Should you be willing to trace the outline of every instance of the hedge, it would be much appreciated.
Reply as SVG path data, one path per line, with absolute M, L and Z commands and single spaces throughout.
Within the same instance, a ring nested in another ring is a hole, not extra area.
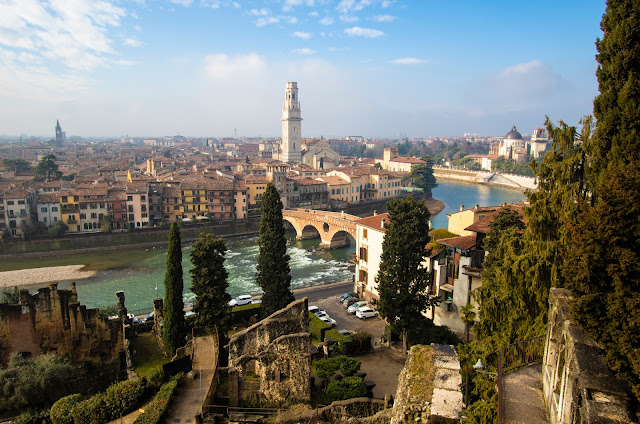
M 331 325 L 328 324 L 319 319 L 317 316 L 312 313 L 309 313 L 309 330 L 312 335 L 312 338 L 319 341 L 323 341 L 325 337 L 327 331 L 331 329 Z
M 81 401 L 81 396 L 78 394 L 67 396 L 57 401 L 51 408 L 50 413 L 53 424 L 103 424 L 113 419 L 116 419 L 134 409 L 138 404 L 144 392 L 144 382 L 140 379 L 136 380 L 127 380 L 115 383 L 108 387 L 106 392 L 95 395 L 87 400 Z
M 254 304 L 249 304 L 238 306 L 236 306 L 231 309 L 231 322 L 235 324 L 236 323 L 240 323 L 250 321 L 253 316 L 257 315 L 259 316 L 261 312 L 262 304 L 258 303 Z
M 324 337 L 331 337 L 336 340 L 337 344 L 334 348 L 335 352 L 342 355 L 353 355 L 367 352 L 372 349 L 372 335 L 369 333 L 361 331 L 350 335 L 344 335 L 335 330 L 327 330 Z
M 182 375 L 177 375 L 162 386 L 152 401 L 146 406 L 144 414 L 139 415 L 136 419 L 133 424 L 156 424 L 161 421 L 168 408 L 172 396 L 177 386 L 178 380 Z
M 71 394 L 73 395 L 66 396 L 60 399 L 54 403 L 50 410 L 50 418 L 53 424 L 73 424 L 74 422 L 72 411 L 75 406 L 82 400 L 82 396 L 79 394 Z
M 366 387 L 362 378 L 352 376 L 350 377 L 345 377 L 340 380 L 332 381 L 327 385 L 326 393 L 332 401 L 343 400 L 360 397 L 363 397 L 367 395 Z

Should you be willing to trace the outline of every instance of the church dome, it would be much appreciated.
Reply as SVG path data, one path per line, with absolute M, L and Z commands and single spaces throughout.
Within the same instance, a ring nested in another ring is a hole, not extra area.
M 518 132 L 515 126 L 513 126 L 510 132 L 509 132 L 505 135 L 505 139 L 515 139 L 520 140 L 522 139 L 522 135 Z

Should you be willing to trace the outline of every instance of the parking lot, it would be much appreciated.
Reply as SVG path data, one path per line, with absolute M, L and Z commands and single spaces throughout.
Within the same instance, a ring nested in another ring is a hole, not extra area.
M 339 303 L 337 297 L 330 297 L 318 300 L 309 304 L 309 307 L 313 305 L 325 310 L 330 317 L 337 321 L 337 325 L 335 328 L 339 330 L 343 329 L 357 331 L 361 330 L 372 334 L 372 338 L 374 346 L 378 346 L 381 338 L 384 332 L 385 322 L 378 317 L 375 317 L 364 320 L 359 319 L 354 315 L 349 314 L 346 307 Z

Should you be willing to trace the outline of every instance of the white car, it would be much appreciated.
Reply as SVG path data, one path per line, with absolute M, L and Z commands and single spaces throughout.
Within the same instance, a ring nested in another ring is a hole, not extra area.
M 374 317 L 378 315 L 378 312 L 369 307 L 365 307 L 356 311 L 356 316 L 360 319 L 364 319 Z
M 317 317 L 322 319 L 324 317 L 329 317 L 329 315 L 324 310 L 320 310 L 314 313 Z
M 318 306 L 317 306 L 312 305 L 308 307 L 308 311 L 315 314 L 317 312 L 321 310 Z
M 369 306 L 367 301 L 360 301 L 355 303 L 354 303 L 346 309 L 349 314 L 355 314 L 358 309 Z
M 319 319 L 327 324 L 331 325 L 331 327 L 335 327 L 337 324 L 335 320 L 331 318 L 327 315 L 324 316 Z
M 253 299 L 251 295 L 241 295 L 233 299 L 229 302 L 229 306 L 233 307 L 235 306 L 239 306 L 249 304 L 251 304 Z

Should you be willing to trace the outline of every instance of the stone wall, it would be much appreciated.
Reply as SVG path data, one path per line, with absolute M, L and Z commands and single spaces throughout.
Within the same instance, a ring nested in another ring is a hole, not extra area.
M 603 349 L 580 328 L 572 322 L 569 305 L 573 299 L 569 290 L 552 288 L 549 297 L 550 304 L 547 335 L 543 363 L 543 393 L 551 424 L 570 423 L 625 423 L 632 422 L 629 410 L 629 399 L 620 380 L 614 377 L 605 363 Z
M 231 406 L 245 405 L 262 406 L 284 406 L 301 402 L 306 403 L 311 399 L 310 377 L 311 373 L 311 355 L 310 351 L 311 339 L 308 324 L 308 308 L 307 299 L 305 298 L 289 305 L 256 324 L 232 336 L 229 345 L 229 393 Z
M 78 302 L 75 284 L 68 290 L 57 290 L 57 282 L 39 290 L 36 294 L 30 294 L 28 290 L 21 290 L 21 304 L 0 304 L 0 365 L 7 363 L 11 354 L 17 352 L 35 356 L 50 352 L 56 352 L 60 355 L 69 355 L 73 360 L 80 361 L 109 362 L 119 357 L 124 349 L 124 333 L 123 322 L 120 318 L 111 320 L 99 313 L 98 309 L 88 309 Z
M 416 345 L 412 347 L 404 367 L 399 377 L 398 384 L 391 421 L 392 424 L 407 423 L 458 423 L 462 412 L 464 408 L 461 388 L 460 363 L 454 346 L 433 344 L 429 346 Z

